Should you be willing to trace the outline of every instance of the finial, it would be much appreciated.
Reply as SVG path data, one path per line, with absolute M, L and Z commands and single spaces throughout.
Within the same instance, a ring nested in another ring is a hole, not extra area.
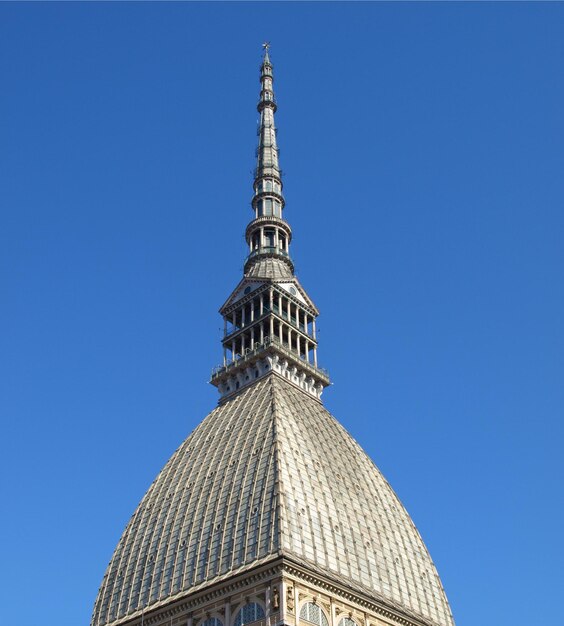
M 264 55 L 263 62 L 267 62 L 270 63 L 269 55 L 269 51 L 271 44 L 267 41 L 262 44 L 262 46 L 264 50 Z

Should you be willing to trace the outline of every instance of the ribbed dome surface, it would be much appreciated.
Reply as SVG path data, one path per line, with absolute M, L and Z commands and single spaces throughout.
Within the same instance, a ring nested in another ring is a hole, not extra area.
M 252 278 L 283 279 L 291 279 L 294 275 L 287 263 L 278 258 L 265 257 L 259 259 L 252 264 L 245 273 L 245 277 Z
M 441 626 L 452 626 L 452 617 L 438 574 L 412 521 L 383 476 L 359 446 L 318 401 L 272 373 L 213 410 L 178 449 L 155 480 L 132 517 L 119 542 L 104 577 L 95 606 L 92 624 L 98 626 L 119 620 L 142 606 L 155 606 L 173 597 L 185 595 L 204 583 L 216 581 L 283 554 L 376 599 Z

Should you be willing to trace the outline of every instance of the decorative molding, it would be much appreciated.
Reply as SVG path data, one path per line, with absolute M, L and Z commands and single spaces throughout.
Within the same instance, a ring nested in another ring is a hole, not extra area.
M 283 567 L 284 571 L 304 582 L 314 585 L 335 596 L 342 598 L 370 611 L 404 626 L 438 626 L 435 623 L 415 615 L 403 615 L 404 611 L 407 613 L 407 609 L 401 609 L 391 606 L 383 599 L 371 600 L 364 593 L 347 589 L 317 575 L 310 573 L 296 564 L 289 561 L 287 557 L 284 557 Z

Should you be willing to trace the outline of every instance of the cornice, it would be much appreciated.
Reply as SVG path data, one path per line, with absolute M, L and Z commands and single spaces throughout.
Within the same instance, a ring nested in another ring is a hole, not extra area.
M 423 618 L 402 607 L 401 611 L 382 598 L 374 599 L 365 592 L 360 591 L 354 587 L 346 585 L 342 582 L 338 583 L 326 576 L 322 576 L 318 573 L 314 573 L 305 566 L 299 564 L 286 555 L 283 555 L 283 568 L 284 572 L 305 583 L 313 585 L 322 589 L 327 593 L 334 596 L 338 596 L 367 610 L 405 626 L 439 626 L 433 622 Z
M 216 582 L 208 582 L 157 602 L 144 609 L 139 609 L 124 617 L 103 625 L 107 626 L 120 626 L 124 625 L 137 626 L 148 626 L 160 624 L 169 624 L 171 619 L 180 614 L 186 615 L 217 600 L 227 598 L 244 590 L 280 575 L 281 557 L 275 554 L 271 561 L 251 567 L 236 574 L 231 573 Z

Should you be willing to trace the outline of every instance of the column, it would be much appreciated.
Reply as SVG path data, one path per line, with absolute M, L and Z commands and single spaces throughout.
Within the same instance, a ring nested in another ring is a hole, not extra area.
M 312 328 L 313 336 L 314 340 L 317 340 L 316 331 L 316 321 L 315 316 L 312 321 Z
M 260 304 L 259 315 L 262 316 L 264 312 L 264 295 L 262 292 L 260 295 Z
M 245 336 L 243 333 L 241 336 L 241 355 L 244 356 L 245 350 Z
M 305 359 L 307 362 L 308 363 L 310 362 L 309 353 L 309 342 L 306 338 L 305 343 Z
M 271 341 L 273 340 L 274 332 L 274 319 L 272 315 L 270 315 L 269 318 L 269 334 Z
M 245 325 L 246 319 L 246 306 L 244 305 L 241 310 L 242 327 L 246 326 Z
M 262 321 L 259 323 L 260 327 L 260 343 L 262 344 L 264 341 L 264 332 L 263 323 Z
M 317 346 L 314 346 L 313 352 L 314 358 L 314 366 L 317 367 Z
M 265 590 L 265 620 L 266 624 L 269 624 L 269 620 L 271 612 L 271 599 L 270 588 L 268 585 Z
M 284 619 L 286 612 L 286 601 L 287 585 L 283 579 L 280 584 L 279 609 L 280 620 Z
M 224 610 L 224 614 L 225 620 L 224 622 L 225 626 L 231 626 L 231 606 L 229 598 L 225 603 Z
M 299 332 L 298 332 L 296 336 L 297 340 L 297 347 L 298 357 L 301 357 L 301 338 Z
M 263 248 L 264 246 L 264 229 L 262 226 L 260 229 L 260 239 L 259 248 Z
M 280 321 L 279 326 L 279 339 L 281 346 L 283 342 L 283 325 Z
M 255 302 L 255 301 L 254 297 L 251 301 L 250 306 L 251 304 L 251 314 L 250 312 L 251 324 L 254 320 Z
M 254 327 L 251 327 L 251 348 L 254 349 L 255 340 L 254 337 Z
M 233 340 L 232 343 L 231 347 L 232 355 L 232 361 L 236 360 L 235 359 L 235 340 Z

